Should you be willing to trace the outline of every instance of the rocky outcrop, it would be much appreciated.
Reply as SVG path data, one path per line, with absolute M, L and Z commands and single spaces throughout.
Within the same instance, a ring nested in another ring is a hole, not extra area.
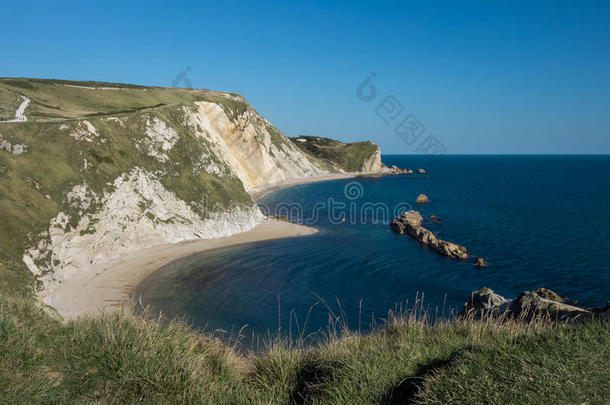
M 488 265 L 487 261 L 482 257 L 478 257 L 475 261 L 474 264 L 475 266 L 480 267 L 487 267 Z
M 485 287 L 484 288 L 474 291 L 471 293 L 469 301 L 466 304 L 466 309 L 470 311 L 480 311 L 499 310 L 501 307 L 510 302 L 510 301 L 506 299 L 489 288 Z
M 421 204 L 430 202 L 429 198 L 424 194 L 419 194 L 416 200 L 416 203 Z
M 413 169 L 401 169 L 398 167 L 394 165 L 392 165 L 392 166 L 388 168 L 389 167 L 382 168 L 382 174 L 387 175 L 413 174 Z
M 554 321 L 573 321 L 591 319 L 596 312 L 605 316 L 603 312 L 589 309 L 585 309 L 564 303 L 567 301 L 554 292 L 545 288 L 540 288 L 534 291 L 525 291 L 512 301 L 507 299 L 488 288 L 483 288 L 472 292 L 469 300 L 465 305 L 464 310 L 457 315 L 479 318 L 484 315 L 489 316 L 495 316 L 502 315 L 505 319 L 530 320 L 539 318 Z
M 322 168 L 318 163 L 313 161 L 295 146 L 291 141 L 278 131 L 266 120 L 253 109 L 248 107 L 242 114 L 234 117 L 226 113 L 222 105 L 211 102 L 196 102 L 197 110 L 185 109 L 185 121 L 191 133 L 209 142 L 216 157 L 230 168 L 231 172 L 240 179 L 247 191 L 256 187 L 282 181 L 288 179 L 326 174 L 330 172 Z
M 0 121 L 5 122 L 23 122 L 27 121 L 27 118 L 25 114 L 25 111 L 29 105 L 31 101 L 29 98 L 22 95 L 18 96 L 23 100 L 19 107 L 18 108 L 15 113 L 15 117 L 13 120 L 9 120 L 3 121 L 1 118 Z
M 407 234 L 422 243 L 428 246 L 440 254 L 445 256 L 464 260 L 468 258 L 468 254 L 467 249 L 463 246 L 450 242 L 439 239 L 430 231 L 422 226 L 423 219 L 421 215 L 418 211 L 410 210 L 393 219 L 390 225 L 391 229 L 400 234 Z
M 561 303 L 565 302 L 565 299 L 560 296 L 556 293 L 551 290 L 544 288 L 539 288 L 533 291 L 533 292 L 542 298 Z
M 101 207 L 94 212 L 82 214 L 75 226 L 70 226 L 71 216 L 61 211 L 52 221 L 48 230 L 41 235 L 38 244 L 25 252 L 23 259 L 30 271 L 38 276 L 46 290 L 66 277 L 91 265 L 116 259 L 131 252 L 156 245 L 171 244 L 187 240 L 223 237 L 250 230 L 264 220 L 264 216 L 256 206 L 245 208 L 236 207 L 231 210 L 211 214 L 206 218 L 196 211 L 187 203 L 165 188 L 155 175 L 136 167 L 131 173 L 123 175 L 115 180 L 112 191 L 98 196 L 85 185 L 75 186 L 67 195 L 67 200 L 77 209 L 85 211 L 89 206 L 96 205 Z
M 28 151 L 28 146 L 24 144 L 12 144 L 7 139 L 6 141 L 3 137 L 1 133 L 0 136 L 0 150 L 4 149 L 8 152 L 18 156 Z
M 420 174 L 425 174 L 426 172 L 426 170 L 425 169 L 421 169 L 421 168 L 416 171 Z
M 591 318 L 591 312 L 581 308 L 552 300 L 544 298 L 539 295 L 535 292 L 525 291 L 518 296 L 510 305 L 509 309 L 511 316 L 529 320 L 537 317 L 550 318 L 551 320 L 570 321 L 581 319 L 587 319 Z
M 371 155 L 369 159 L 366 160 L 362 167 L 361 171 L 365 173 L 379 173 L 382 171 L 381 152 L 379 147 L 377 147 L 376 151 Z

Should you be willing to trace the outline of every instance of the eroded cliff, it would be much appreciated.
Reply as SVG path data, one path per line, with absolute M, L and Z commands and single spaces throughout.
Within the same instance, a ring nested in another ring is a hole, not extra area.
M 237 94 L 197 90 L 157 88 L 90 82 L 85 83 L 31 79 L 0 79 L 0 96 L 3 118 L 19 117 L 18 122 L 0 122 L 0 283 L 7 285 L 9 279 L 23 276 L 22 269 L 27 267 L 43 293 L 65 277 L 90 265 L 115 259 L 142 248 L 185 240 L 226 236 L 251 229 L 264 219 L 247 192 L 253 188 L 289 179 L 352 171 L 377 172 L 381 167 L 379 148 L 369 143 L 366 148 L 345 146 L 321 155 L 300 147 L 274 127 Z

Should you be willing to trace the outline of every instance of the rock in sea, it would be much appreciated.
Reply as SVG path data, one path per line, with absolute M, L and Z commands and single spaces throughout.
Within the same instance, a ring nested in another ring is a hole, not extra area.
M 435 215 L 429 215 L 430 222 L 436 224 L 441 224 L 442 222 L 441 218 Z
M 485 287 L 471 293 L 469 301 L 465 305 L 465 311 L 474 310 L 486 310 L 499 309 L 503 305 L 510 302 L 502 296 L 496 293 L 489 288 Z
M 468 314 L 477 318 L 483 314 L 492 315 L 501 315 L 509 319 L 524 320 L 528 321 L 537 318 L 541 318 L 554 321 L 569 322 L 588 319 L 594 316 L 596 311 L 592 311 L 564 303 L 564 299 L 553 291 L 544 288 L 540 288 L 534 291 L 525 291 L 513 300 L 508 300 L 488 288 L 484 288 L 472 292 L 469 300 L 459 314 L 461 316 Z M 603 318 L 606 314 L 600 313 L 596 315 Z M 563 301 L 554 301 L 558 299 Z
M 408 174 L 412 173 L 412 170 L 408 169 L 401 169 L 395 165 L 392 165 L 392 166 L 388 168 L 388 167 L 383 168 L 380 174 L 385 175 L 393 175 Z
M 488 264 L 484 258 L 480 257 L 475 260 L 474 265 L 478 267 L 484 267 L 488 266 Z
M 421 194 L 417 197 L 416 202 L 417 203 L 428 203 L 430 201 L 426 195 L 425 194 Z
M 542 298 L 561 303 L 565 302 L 564 298 L 563 298 L 552 290 L 544 288 L 539 288 L 535 290 L 533 292 Z
M 591 312 L 581 308 L 554 301 L 549 299 L 543 298 L 535 292 L 525 291 L 518 296 L 511 304 L 508 309 L 513 317 L 528 320 L 532 319 L 536 317 L 548 318 L 555 321 L 567 321 L 582 320 L 591 318 Z
M 400 234 L 407 234 L 422 243 L 428 246 L 440 254 L 446 256 L 464 260 L 468 258 L 468 253 L 465 247 L 446 241 L 439 239 L 429 230 L 421 226 L 423 219 L 421 215 L 418 211 L 410 210 L 393 219 L 389 226 L 395 231 Z

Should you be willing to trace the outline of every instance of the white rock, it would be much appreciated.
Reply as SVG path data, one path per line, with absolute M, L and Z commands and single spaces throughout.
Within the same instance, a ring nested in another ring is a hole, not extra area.
M 92 264 L 114 260 L 134 251 L 153 246 L 201 238 L 205 239 L 222 237 L 250 230 L 265 218 L 256 205 L 249 208 L 235 208 L 229 211 L 211 213 L 206 219 L 199 216 L 188 204 L 166 189 L 152 173 L 136 167 L 130 173 L 122 175 L 114 181 L 113 190 L 106 193 L 99 200 L 102 208 L 98 211 L 81 215 L 75 228 L 68 227 L 71 217 L 61 211 L 51 222 L 48 231 L 40 236 L 41 241 L 27 251 L 23 260 L 33 274 L 38 275 L 44 274 L 41 278 L 45 291 L 52 289 L 64 278 L 77 271 L 81 271 Z M 76 185 L 66 196 L 67 200 L 77 208 L 87 209 L 97 197 L 84 185 Z
M 26 118 L 25 111 L 27 107 L 28 107 L 30 103 L 30 99 L 22 95 L 20 95 L 23 101 L 22 102 L 18 108 L 15 114 L 15 119 L 12 120 L 2 121 L 7 123 L 14 122 L 23 122 L 27 121 L 27 116 Z
M 180 137 L 177 132 L 163 121 L 156 117 L 149 118 L 147 119 L 146 126 L 145 137 L 136 141 L 136 147 L 139 151 L 148 155 L 163 163 L 168 161 L 169 157 L 167 154 L 174 146 Z
M 256 112 L 249 109 L 238 117 L 236 122 L 232 122 L 222 107 L 216 103 L 206 102 L 197 102 L 198 110 L 195 112 L 185 107 L 185 122 L 194 134 L 210 143 L 213 152 L 242 182 L 247 191 L 258 186 L 281 181 L 292 178 L 305 177 L 329 173 L 310 161 L 295 145 L 289 142 L 283 143 L 280 148 L 273 144 L 268 129 L 269 123 Z
M 69 135 L 74 138 L 78 141 L 94 142 L 98 137 L 99 139 L 99 134 L 97 130 L 90 122 L 86 120 L 75 122 L 75 131 Z M 68 129 L 63 124 L 60 128 Z
M 6 141 L 0 133 L 0 150 L 5 149 L 6 151 L 15 155 L 20 155 L 28 151 L 28 146 L 24 144 L 11 144 L 7 139 Z

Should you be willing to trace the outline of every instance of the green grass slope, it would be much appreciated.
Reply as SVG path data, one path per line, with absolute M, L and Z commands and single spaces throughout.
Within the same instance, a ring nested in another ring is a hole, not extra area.
M 65 133 L 71 130 L 59 130 L 60 122 L 27 122 L 0 126 L 0 134 L 9 142 L 29 145 L 28 152 L 18 156 L 8 153 L 0 153 L 0 246 L 0 262 L 14 271 L 24 270 L 21 260 L 25 247 L 30 245 L 38 234 L 48 228 L 50 220 L 59 212 L 74 213 L 75 209 L 63 198 L 74 185 L 86 183 L 91 190 L 101 195 L 117 177 L 137 166 L 152 172 L 163 172 L 160 182 L 186 202 L 200 203 L 205 194 L 205 204 L 210 210 L 218 204 L 225 207 L 230 203 L 251 204 L 251 200 L 237 177 L 228 176 L 221 179 L 202 170 L 195 173 L 192 168 L 203 154 L 208 154 L 220 168 L 225 165 L 214 157 L 205 141 L 194 136 L 182 125 L 183 111 L 177 106 L 167 106 L 144 112 L 124 115 L 124 126 L 98 118 L 88 119 L 107 142 L 103 143 L 74 140 Z M 134 137 L 143 138 L 143 124 L 152 117 L 158 117 L 170 124 L 181 135 L 169 155 L 167 164 L 139 153 L 133 141 Z M 0 289 L 14 289 L 24 286 L 10 281 L 18 279 L 4 271 L 0 273 Z M 66 121 L 67 125 L 72 129 L 79 125 L 78 121 Z M 98 207 L 91 205 L 88 211 L 93 212 Z M 206 211 L 200 209 L 199 215 L 206 216 Z M 90 168 L 84 170 L 85 160 Z
M 162 106 L 179 105 L 189 105 L 196 101 L 207 101 L 216 102 L 233 111 L 245 110 L 248 106 L 244 99 L 236 94 L 215 92 L 206 90 L 193 90 L 187 89 L 151 87 L 112 83 L 86 82 L 40 79 L 0 78 L 0 101 L 4 109 L 0 109 L 0 118 L 5 120 L 14 118 L 14 113 L 21 101 L 19 94 L 27 97 L 32 101 L 26 112 L 29 121 L 48 121 L 132 113 Z
M 298 136 L 300 137 L 290 138 L 302 151 L 320 161 L 330 163 L 329 168 L 341 168 L 348 172 L 357 172 L 362 170 L 363 163 L 374 154 L 378 151 L 378 146 L 369 141 L 350 143 L 344 143 L 333 139 L 308 136 Z
M 181 323 L 158 324 L 126 313 L 89 318 L 63 324 L 52 319 L 28 300 L 0 298 L 0 397 L 6 403 L 135 403 L 278 404 L 402 404 L 410 403 L 501 404 L 605 404 L 609 398 L 610 326 L 609 322 L 593 321 L 578 325 L 529 324 L 459 321 L 430 325 L 424 321 L 406 317 L 392 317 L 386 326 L 367 336 L 347 332 L 343 337 L 331 337 L 313 349 L 293 346 L 278 340 L 256 354 L 240 354 L 208 335 L 195 333 Z
M 0 123 L 0 141 L 27 145 L 27 152 L 16 155 L 0 148 L 0 287 L 1 291 L 26 292 L 31 290 L 32 280 L 22 261 L 23 250 L 32 244 L 36 236 L 48 228 L 50 220 L 60 212 L 73 214 L 75 210 L 65 199 L 65 195 L 74 185 L 86 183 L 92 192 L 101 194 L 115 178 L 137 166 L 153 173 L 163 173 L 160 180 L 164 186 L 185 202 L 200 203 L 205 194 L 205 207 L 195 210 L 206 218 L 206 209 L 233 204 L 253 204 L 239 179 L 233 176 L 219 177 L 201 170 L 192 170 L 203 155 L 208 155 L 215 165 L 228 172 L 228 168 L 215 157 L 206 141 L 193 135 L 184 124 L 184 108 L 195 109 L 194 101 L 207 101 L 219 104 L 228 116 L 234 118 L 251 107 L 240 95 L 201 90 L 159 88 L 92 82 L 75 82 L 35 79 L 0 79 L 0 118 L 4 120 L 12 119 L 24 96 L 32 100 L 26 111 L 28 122 L 14 123 Z M 178 132 L 179 138 L 169 154 L 169 162 L 163 163 L 136 150 L 137 141 L 144 139 L 146 121 L 160 118 Z M 87 119 L 97 130 L 104 143 L 73 139 L 69 134 L 83 128 L 82 119 Z M 109 117 L 120 118 L 122 122 L 108 120 Z M 93 205 L 86 211 L 93 212 L 97 207 Z

